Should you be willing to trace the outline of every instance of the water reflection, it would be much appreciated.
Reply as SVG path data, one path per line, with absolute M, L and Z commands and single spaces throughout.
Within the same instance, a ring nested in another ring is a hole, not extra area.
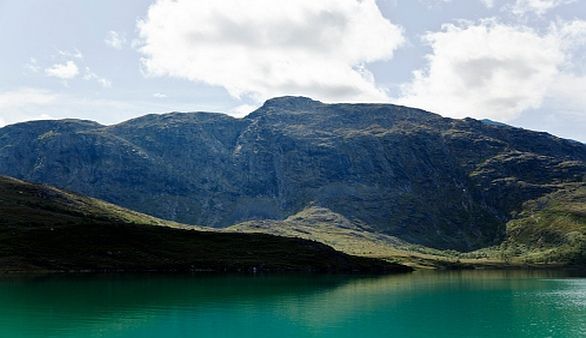
M 560 272 L 465 271 L 461 272 L 418 272 L 411 274 L 380 277 L 356 277 L 301 275 L 271 276 L 89 276 L 13 277 L 0 279 L 0 337 L 317 337 L 502 337 L 506 336 L 547 337 L 580 337 L 586 335 L 586 279 L 568 278 L 568 274 Z

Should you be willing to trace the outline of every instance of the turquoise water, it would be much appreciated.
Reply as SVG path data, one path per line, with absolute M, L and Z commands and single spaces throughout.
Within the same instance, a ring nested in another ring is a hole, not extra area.
M 544 273 L 470 271 L 466 272 L 420 272 L 406 275 L 379 277 L 301 276 L 88 276 L 0 277 L 0 337 L 246 337 L 529 337 L 586 337 L 586 279 L 568 277 L 564 274 Z

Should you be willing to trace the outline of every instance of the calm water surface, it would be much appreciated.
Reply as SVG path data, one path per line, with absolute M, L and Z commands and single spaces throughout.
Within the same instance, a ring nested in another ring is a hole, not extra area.
M 0 337 L 142 337 L 438 337 L 586 337 L 586 280 L 561 273 L 547 273 L 469 271 L 465 272 L 419 272 L 406 275 L 379 277 L 303 276 L 179 276 L 90 276 L 0 277 Z

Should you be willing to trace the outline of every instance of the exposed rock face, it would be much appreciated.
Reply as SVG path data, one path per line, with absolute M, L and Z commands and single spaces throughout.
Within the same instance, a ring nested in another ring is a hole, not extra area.
M 193 224 L 224 226 L 252 219 L 283 219 L 313 204 L 325 207 L 348 218 L 363 222 L 382 232 L 413 242 L 434 247 L 468 250 L 498 243 L 505 234 L 504 224 L 523 202 L 556 190 L 565 183 L 584 181 L 586 174 L 586 145 L 546 134 L 470 119 L 454 120 L 413 108 L 378 104 L 324 104 L 307 98 L 283 97 L 267 101 L 261 108 L 240 120 L 221 114 L 202 113 L 150 115 L 108 127 L 85 121 L 32 122 L 0 128 L 0 174 L 51 184 L 108 201 L 160 217 Z

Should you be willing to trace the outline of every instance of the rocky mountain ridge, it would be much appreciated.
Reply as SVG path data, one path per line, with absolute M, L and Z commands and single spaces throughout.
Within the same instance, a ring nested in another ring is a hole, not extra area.
M 410 242 L 441 249 L 472 250 L 500 243 L 506 235 L 505 224 L 525 202 L 556 191 L 571 183 L 583 182 L 586 176 L 586 145 L 547 134 L 469 119 L 455 120 L 417 109 L 385 104 L 326 104 L 302 97 L 283 97 L 269 100 L 260 108 L 244 118 L 238 119 L 216 113 L 175 113 L 145 116 L 112 126 L 103 126 L 93 122 L 72 120 L 29 122 L 0 128 L 0 174 L 50 184 L 159 217 L 184 223 L 221 227 L 252 220 L 284 219 L 312 205 L 323 207 L 352 220 L 368 224 L 374 231 Z

